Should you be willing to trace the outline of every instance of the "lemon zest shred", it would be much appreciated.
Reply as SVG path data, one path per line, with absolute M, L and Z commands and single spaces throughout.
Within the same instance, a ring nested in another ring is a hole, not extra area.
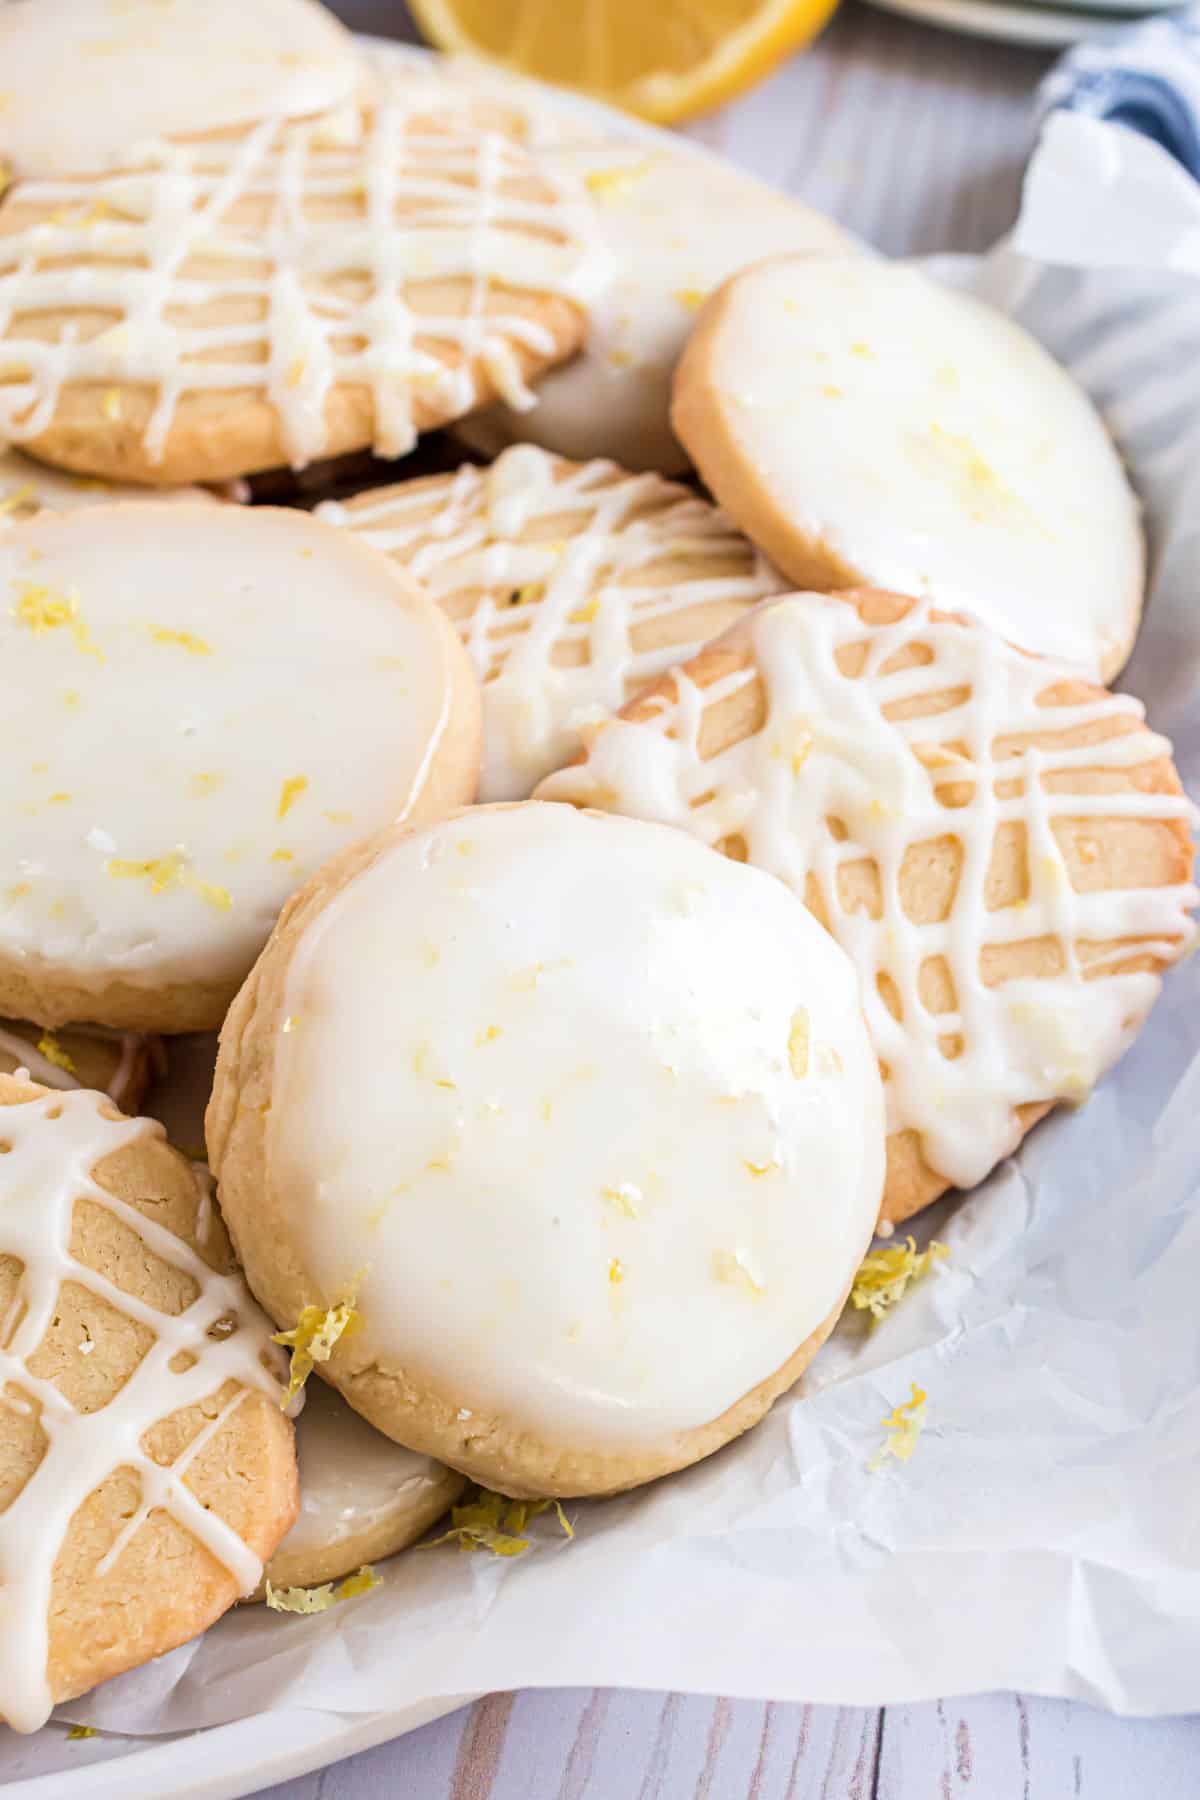
M 889 1434 L 866 1466 L 871 1473 L 877 1472 L 890 1456 L 906 1463 L 912 1456 L 926 1421 L 928 1395 L 914 1380 L 911 1384 L 911 1396 L 909 1400 L 899 1404 L 880 1422 Z
M 648 158 L 632 165 L 592 171 L 584 177 L 585 184 L 594 197 L 606 204 L 622 200 L 627 194 L 650 170 L 652 161 Z
M 92 639 L 88 628 L 80 615 L 78 593 L 74 590 L 57 595 L 48 585 L 23 580 L 14 583 L 17 595 L 17 604 L 12 610 L 17 621 L 38 636 L 58 628 L 68 629 L 78 649 L 102 662 L 106 659 Z
M 72 1075 L 77 1073 L 76 1064 L 68 1052 L 63 1049 L 56 1036 L 48 1030 L 42 1035 L 36 1046 L 38 1053 L 53 1065 Z
M 703 306 L 708 296 L 704 290 L 693 287 L 685 287 L 674 291 L 674 298 L 685 310 L 696 311 Z
M 213 652 L 212 646 L 205 640 L 194 634 L 186 631 L 179 631 L 162 627 L 150 626 L 149 630 L 152 640 L 156 643 L 182 648 L 189 654 L 200 656 L 211 656 Z
M 558 1499 L 514 1500 L 491 1490 L 480 1488 L 468 1500 L 452 1509 L 450 1529 L 419 1547 L 429 1549 L 455 1542 L 461 1551 L 486 1550 L 500 1557 L 518 1557 L 530 1548 L 531 1539 L 524 1534 L 529 1521 L 552 1509 L 565 1537 L 572 1541 L 575 1532 Z
M 68 1741 L 75 1741 L 87 1739 L 97 1735 L 96 1728 L 84 1725 L 73 1725 L 68 1732 Z
M 372 1590 L 381 1585 L 382 1579 L 370 1564 L 366 1564 L 337 1583 L 331 1582 L 307 1588 L 296 1586 L 275 1589 L 268 1576 L 266 1584 L 266 1604 L 271 1610 L 307 1615 L 323 1612 L 332 1606 Z
M 809 1065 L 809 1048 L 810 1028 L 807 1007 L 797 1007 L 792 1016 L 788 1040 L 788 1060 L 793 1077 L 798 1080 L 807 1077 Z
M 360 1318 L 350 1297 L 327 1309 L 309 1305 L 302 1309 L 297 1323 L 293 1328 L 273 1334 L 273 1341 L 291 1350 L 291 1356 L 288 1387 L 281 1401 L 281 1408 L 285 1408 L 304 1385 L 316 1364 L 328 1361 L 336 1344 Z
M 872 1251 L 863 1259 L 851 1290 L 851 1303 L 856 1310 L 869 1312 L 874 1323 L 878 1323 L 903 1297 L 910 1285 L 924 1277 L 934 1262 L 949 1256 L 948 1247 L 935 1239 L 924 1250 L 917 1252 L 915 1238 L 909 1235 L 903 1243 Z
M 277 818 L 283 819 L 299 797 L 309 785 L 307 776 L 300 775 L 288 778 L 282 783 L 277 811 Z

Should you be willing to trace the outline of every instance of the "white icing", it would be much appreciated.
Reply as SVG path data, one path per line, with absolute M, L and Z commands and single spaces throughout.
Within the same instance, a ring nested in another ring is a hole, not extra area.
M 551 775 L 538 794 L 671 823 L 710 844 L 740 833 L 752 862 L 802 895 L 815 876 L 835 935 L 858 969 L 871 1037 L 885 1066 L 889 1130 L 917 1129 L 929 1164 L 962 1187 L 978 1181 L 1021 1137 L 1012 1109 L 1026 1102 L 1082 1097 L 1127 1045 L 1161 987 L 1155 973 L 1114 973 L 1124 954 L 1112 941 L 1135 937 L 1137 950 L 1174 960 L 1194 939 L 1188 912 L 1199 896 L 1192 886 L 1073 888 L 1063 848 L 1077 825 L 1096 820 L 1096 863 L 1109 821 L 1187 819 L 1192 809 L 1184 797 L 1113 787 L 1112 777 L 1170 753 L 1165 739 L 1120 727 L 1144 717 L 1139 701 L 1106 693 L 1081 704 L 1042 706 L 1038 698 L 1073 671 L 1023 655 L 980 627 L 931 619 L 927 603 L 893 626 L 867 628 L 850 603 L 808 594 L 764 608 L 739 639 L 753 654 L 734 672 L 701 692 L 682 671 L 675 692 L 646 723 L 612 721 L 595 733 L 586 766 Z M 963 862 L 948 918 L 917 924 L 900 904 L 900 873 L 909 849 L 948 836 L 958 839 Z M 706 713 L 758 677 L 766 693 L 762 727 L 717 754 L 701 757 L 698 738 Z M 1061 975 L 985 985 L 981 960 L 985 948 L 1043 938 L 1056 938 L 1064 958 Z M 1026 899 L 988 910 L 986 884 L 997 829 L 1017 822 L 1025 829 L 1029 890 Z M 841 907 L 837 871 L 866 858 L 878 865 L 881 915 Z M 956 1010 L 931 1013 L 920 996 L 921 966 L 939 955 L 950 965 Z M 1100 743 L 1014 748 L 1021 733 L 1066 734 L 1095 724 L 1118 727 Z M 887 710 L 960 689 L 962 699 L 934 716 L 889 718 Z M 1065 792 L 1055 777 L 1077 769 L 1109 773 L 1082 793 Z M 853 678 L 839 670 L 837 652 L 855 644 L 868 648 L 863 672 Z M 932 660 L 888 672 L 889 660 L 915 643 L 929 647 Z M 900 997 L 902 1020 L 894 1019 L 878 988 L 879 975 L 890 976 Z M 962 1038 L 961 1053 L 947 1056 L 938 1040 Z M 844 842 L 828 828 L 830 818 L 845 825 Z
M 718 327 L 708 336 L 703 381 L 735 446 L 710 459 L 710 440 L 688 446 L 717 492 L 760 540 L 782 569 L 809 578 L 792 545 L 798 531 L 826 545 L 863 581 L 973 613 L 1027 649 L 1073 661 L 1090 672 L 1115 670 L 1129 650 L 1142 601 L 1142 552 L 1137 506 L 1103 422 L 1082 390 L 1029 335 L 998 312 L 897 265 L 860 260 L 789 258 L 749 271 L 729 290 Z M 768 506 L 777 521 L 769 530 L 760 512 Z
M 147 1120 L 105 1119 L 101 1095 L 80 1091 L 46 1096 L 0 1108 L 0 1251 L 24 1264 L 17 1301 L 0 1331 L 0 1402 L 23 1412 L 36 1405 L 48 1444 L 37 1470 L 0 1517 L 0 1583 L 4 1596 L 4 1630 L 0 1634 L 0 1714 L 19 1731 L 36 1730 L 54 1704 L 47 1680 L 48 1613 L 54 1564 L 73 1517 L 88 1496 L 119 1468 L 135 1470 L 141 1486 L 140 1504 L 96 1569 L 106 1574 L 152 1510 L 164 1510 L 232 1573 L 241 1591 L 250 1592 L 261 1576 L 261 1564 L 232 1528 L 193 1495 L 183 1480 L 188 1467 L 251 1389 L 279 1393 L 264 1359 L 270 1351 L 267 1327 L 238 1277 L 217 1275 L 180 1239 L 96 1185 L 91 1172 L 104 1157 L 160 1129 Z M 64 1280 L 83 1287 L 155 1333 L 155 1342 L 122 1388 L 105 1406 L 87 1415 L 75 1411 L 52 1380 L 31 1376 L 26 1364 L 46 1336 Z M 200 1291 L 185 1311 L 173 1316 L 131 1296 L 70 1256 L 72 1209 L 82 1198 L 101 1206 L 140 1237 L 150 1252 L 190 1276 Z M 235 1396 L 169 1467 L 158 1464 L 141 1448 L 144 1434 L 158 1421 L 211 1397 L 231 1379 L 241 1384 Z M 239 1328 L 227 1336 L 209 1336 L 212 1326 L 235 1314 Z M 196 1359 L 182 1371 L 169 1366 L 182 1351 Z
M 82 1085 L 76 1073 L 54 1061 L 37 1047 L 41 1034 L 28 1039 L 17 1031 L 0 1026 L 0 1051 L 14 1059 L 18 1067 L 41 1085 L 60 1090 L 77 1089 Z M 104 1092 L 119 1107 L 124 1104 L 138 1054 L 146 1040 L 137 1034 L 109 1032 L 97 1027 L 71 1027 L 73 1035 L 101 1038 L 120 1046 L 120 1055 Z
M 53 418 L 64 383 L 106 383 L 118 417 L 123 385 L 144 383 L 157 397 L 143 437 L 148 457 L 161 461 L 180 396 L 260 387 L 277 411 L 288 455 L 297 467 L 327 452 L 327 402 L 334 387 L 364 387 L 372 396 L 374 449 L 383 456 L 401 455 L 415 442 L 413 395 L 422 389 L 451 417 L 476 403 L 476 362 L 514 404 L 530 404 L 515 349 L 551 356 L 555 338 L 538 318 L 504 311 L 497 287 L 584 301 L 608 270 L 590 241 L 590 211 L 511 139 L 473 124 L 466 104 L 422 85 L 365 113 L 355 106 L 297 123 L 268 119 L 244 133 L 199 142 L 155 141 L 103 178 L 20 182 L 8 195 L 0 219 L 0 331 L 0 435 L 16 441 L 37 437 Z M 86 337 L 70 325 L 54 344 L 21 334 L 21 318 L 37 311 L 84 307 L 112 315 L 111 326 Z M 471 283 L 465 309 L 430 302 L 429 283 Z
M 715 855 L 678 832 L 540 805 L 472 811 L 398 842 L 336 896 L 308 928 L 290 963 L 268 1129 L 269 1166 L 288 1202 L 302 1260 L 328 1300 L 353 1291 L 362 1324 L 355 1351 L 453 1394 L 465 1409 L 579 1448 L 647 1445 L 710 1421 L 781 1366 L 840 1301 L 870 1235 L 882 1186 L 883 1135 L 880 1087 L 849 962 L 781 885 Z M 807 1022 L 807 1074 L 792 1074 L 788 1044 L 800 1010 Z
M 363 1421 L 334 1390 L 318 1380 L 307 1385 L 305 1406 L 297 1422 L 297 1447 L 300 1469 L 300 1514 L 275 1554 L 310 1554 L 328 1549 L 393 1520 L 399 1529 L 447 1478 L 444 1466 L 399 1446 Z
M 466 465 L 439 484 L 401 484 L 347 505 L 331 502 L 318 509 L 321 517 L 351 529 L 394 557 L 451 611 L 484 687 L 485 744 L 479 796 L 485 801 L 526 798 L 540 777 L 570 758 L 581 745 L 580 725 L 597 712 L 618 708 L 635 688 L 655 678 L 732 620 L 732 613 L 714 617 L 712 609 L 748 607 L 785 585 L 729 522 L 700 497 L 653 474 L 629 475 L 603 460 L 571 468 L 533 445 L 511 447 L 488 470 Z M 641 639 L 651 626 L 668 641 L 648 647 Z M 584 662 L 563 662 L 583 651 Z
M 0 531 L 24 520 L 43 510 L 62 512 L 133 499 L 161 502 L 218 503 L 216 495 L 201 487 L 152 489 L 69 474 L 54 469 L 16 451 L 0 449 Z
M 354 42 L 329 11 L 310 0 L 29 0 L 0 6 L 0 152 L 21 175 L 84 174 L 102 166 L 131 143 L 166 134 L 186 135 L 240 125 L 270 114 L 290 116 L 320 111 L 347 100 L 361 83 L 362 71 Z
M 432 607 L 373 552 L 301 513 L 255 509 L 210 509 L 130 505 L 59 517 L 41 516 L 0 536 L 0 694 L 11 741 L 22 746 L 0 786 L 0 954 L 66 971 L 97 989 L 113 977 L 155 989 L 170 980 L 238 978 L 252 963 L 287 896 L 338 847 L 406 812 L 419 794 L 448 722 L 452 644 Z

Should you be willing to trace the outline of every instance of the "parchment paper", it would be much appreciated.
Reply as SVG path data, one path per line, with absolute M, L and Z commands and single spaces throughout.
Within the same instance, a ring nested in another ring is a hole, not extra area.
M 382 1588 L 322 1616 L 296 1618 L 243 1608 L 195 1643 L 63 1710 L 71 1719 L 124 1732 L 164 1732 L 226 1721 L 284 1702 L 350 1714 L 500 1687 L 609 1684 L 866 1705 L 1002 1687 L 1076 1697 L 1134 1714 L 1200 1709 L 1200 958 L 1176 969 L 1142 1038 L 1081 1112 L 1059 1112 L 982 1188 L 921 1222 L 950 1245 L 950 1258 L 873 1334 L 846 1323 L 803 1383 L 756 1431 L 697 1468 L 617 1501 L 571 1504 L 577 1538 L 565 1544 L 551 1519 L 537 1522 L 535 1549 L 510 1563 L 447 1548 L 409 1553 L 384 1566 Z M 1039 149 L 1016 241 L 979 263 L 943 258 L 936 271 L 1009 307 L 1071 367 L 1108 415 L 1146 504 L 1153 554 L 1153 595 L 1127 681 L 1175 743 L 1185 780 L 1200 795 L 1200 280 L 1200 206 L 1200 195 L 1154 147 L 1102 123 L 1059 116 Z M 929 1392 L 928 1423 L 911 1462 L 867 1472 L 887 1414 L 915 1380 Z

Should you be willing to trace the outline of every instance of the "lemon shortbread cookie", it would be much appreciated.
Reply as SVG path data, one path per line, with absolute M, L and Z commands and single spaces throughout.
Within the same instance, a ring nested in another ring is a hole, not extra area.
M 94 478 L 64 473 L 16 451 L 0 449 L 0 532 L 45 510 L 63 512 L 132 499 L 150 499 L 160 502 L 219 503 L 218 496 L 199 486 L 157 489 L 110 483 Z
M 295 1518 L 297 1501 L 292 1429 L 280 1409 L 279 1366 L 263 1319 L 231 1266 L 222 1228 L 204 1189 L 150 1120 L 124 1118 L 102 1094 L 58 1093 L 0 1074 L 0 1286 L 3 1290 L 0 1428 L 0 1578 L 4 1593 L 4 1629 L 0 1636 L 0 1716 L 20 1731 L 39 1728 L 55 1703 L 162 1653 L 201 1631 L 260 1580 L 263 1565 Z
M 1190 816 L 1166 741 L 1147 730 L 1139 702 L 1084 683 L 1071 668 L 1019 653 L 978 623 L 931 610 L 928 603 L 867 591 L 841 597 L 795 596 L 766 607 L 638 699 L 592 738 L 587 761 L 543 782 L 540 794 L 672 823 L 785 881 L 836 937 L 858 968 L 870 1031 L 884 1071 L 890 1137 L 883 1219 L 901 1220 L 949 1186 L 978 1183 L 1057 1100 L 1080 1100 L 1129 1044 L 1159 992 L 1161 971 L 1193 942 Z
M 432 817 L 472 796 L 478 770 L 479 698 L 468 660 L 442 615 L 384 556 L 300 512 L 131 504 L 69 515 L 43 515 L 0 535 L 0 692 L 15 754 L 0 790 L 0 1012 L 51 1026 L 81 1021 L 140 1031 L 213 1029 L 265 940 L 282 903 L 329 854 L 390 819 Z
M 320 508 L 321 517 L 359 533 L 418 578 L 456 626 L 484 685 L 484 757 L 479 797 L 485 800 L 526 798 L 539 778 L 578 751 L 581 729 L 598 709 L 613 710 L 637 689 L 732 623 L 744 610 L 785 585 L 726 518 L 694 493 L 653 474 L 630 475 L 606 460 L 574 465 L 531 445 L 510 448 L 488 469 L 465 465 L 457 473 L 393 486 Z
M 0 209 L 0 432 L 52 462 L 88 473 L 160 484 L 224 479 L 287 462 L 297 465 L 369 447 L 390 458 L 410 449 L 419 430 L 448 421 L 499 395 L 521 406 L 531 400 L 526 380 L 576 349 L 585 328 L 583 301 L 600 272 L 584 209 L 510 137 L 475 122 L 460 98 L 436 107 L 394 95 L 370 110 L 351 105 L 310 120 L 262 123 L 192 140 L 158 140 L 130 152 L 107 174 L 15 183 Z
M 104 166 L 130 145 L 158 137 L 213 131 L 274 115 L 290 117 L 323 111 L 352 97 L 365 75 L 354 41 L 328 10 L 313 0 L 28 0 L 0 6 L 0 155 L 16 175 L 44 177 L 86 173 Z
M 868 582 L 974 613 L 1023 648 L 1074 662 L 1107 680 L 1125 663 L 1135 637 L 1143 598 L 1143 546 L 1137 504 L 1102 419 L 1075 381 L 1022 328 L 980 302 L 902 267 L 870 260 L 790 257 L 764 262 L 729 281 L 705 308 L 676 374 L 674 425 L 720 503 L 799 587 L 836 588 Z
M 69 1028 L 52 1032 L 28 1022 L 0 1019 L 0 1074 L 14 1074 L 23 1069 L 35 1081 L 48 1088 L 63 1089 L 86 1088 L 101 1091 L 126 1113 L 137 1112 L 164 1055 L 160 1042 L 135 1033 L 109 1031 L 94 1027 Z
M 509 1494 L 576 1494 L 625 1488 L 697 1460 L 751 1425 L 800 1373 L 834 1324 L 875 1219 L 884 1165 L 881 1093 L 850 963 L 780 884 L 728 862 L 674 830 L 531 803 L 469 810 L 427 830 L 385 833 L 331 863 L 289 909 L 224 1024 L 207 1134 L 223 1209 L 256 1294 L 290 1328 L 306 1308 L 354 1310 L 321 1370 L 361 1414 L 396 1440 Z
M 328 1385 L 310 1380 L 296 1430 L 300 1480 L 300 1511 L 295 1524 L 270 1560 L 265 1575 L 274 1588 L 307 1587 L 332 1581 L 394 1554 L 414 1543 L 461 1495 L 467 1484 L 461 1474 L 404 1448 L 371 1427 Z M 253 1597 L 265 1598 L 265 1583 Z

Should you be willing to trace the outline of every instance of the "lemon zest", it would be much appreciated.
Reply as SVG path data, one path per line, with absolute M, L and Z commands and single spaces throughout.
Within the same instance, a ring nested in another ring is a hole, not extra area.
M 84 1725 L 73 1725 L 68 1732 L 68 1741 L 74 1741 L 87 1739 L 97 1735 L 96 1728 Z
M 266 1584 L 266 1605 L 273 1610 L 308 1615 L 323 1612 L 332 1606 L 372 1590 L 382 1583 L 371 1564 L 366 1564 L 338 1583 L 330 1582 L 307 1588 L 296 1586 L 276 1589 L 268 1578 Z
M 420 1548 L 427 1549 L 453 1542 L 463 1551 L 486 1550 L 500 1557 L 518 1557 L 530 1548 L 531 1539 L 523 1534 L 530 1520 L 553 1509 L 564 1536 L 571 1541 L 576 1534 L 558 1499 L 516 1500 L 481 1487 L 469 1500 L 451 1509 L 451 1528 Z
M 17 604 L 12 613 L 20 624 L 31 630 L 37 636 L 58 628 L 68 628 L 78 650 L 104 662 L 103 654 L 92 639 L 88 627 L 80 616 L 78 593 L 74 590 L 58 595 L 48 585 L 25 581 L 14 582 L 17 593 Z
M 585 176 L 585 184 L 594 197 L 606 204 L 610 204 L 622 200 L 634 186 L 646 176 L 652 165 L 648 158 L 630 166 L 622 166 L 593 171 Z
M 685 309 L 691 311 L 697 311 L 703 306 L 708 296 L 704 290 L 692 287 L 686 287 L 674 291 L 674 298 Z
M 608 1267 L 608 1282 L 613 1285 L 618 1285 L 624 1281 L 624 1265 L 620 1258 L 613 1257 L 610 1261 Z
M 788 1061 L 794 1079 L 803 1079 L 807 1076 L 809 1065 L 809 1047 L 810 1031 L 808 1010 L 804 1007 L 799 1007 L 793 1012 L 788 1040 Z
M 280 1405 L 285 1408 L 303 1387 L 316 1364 L 328 1361 L 336 1344 L 359 1318 L 352 1298 L 340 1302 L 328 1309 L 310 1305 L 303 1307 L 295 1327 L 273 1334 L 273 1341 L 291 1350 L 289 1383 Z
M 200 656 L 211 656 L 213 652 L 211 645 L 198 636 L 189 632 L 152 626 L 148 628 L 153 641 L 160 644 L 180 647 L 190 654 Z
M 297 799 L 307 788 L 309 784 L 307 776 L 299 775 L 287 779 L 282 783 L 276 816 L 280 819 L 285 817 Z
M 47 1030 L 39 1040 L 36 1047 L 39 1054 L 53 1065 L 72 1075 L 77 1073 L 76 1064 L 67 1051 L 63 1049 L 55 1035 Z
M 910 1400 L 897 1405 L 881 1422 L 889 1435 L 867 1464 L 869 1472 L 877 1472 L 890 1456 L 906 1463 L 912 1456 L 926 1421 L 927 1393 L 912 1381 Z
M 26 505 L 37 506 L 36 494 L 32 484 L 27 483 L 19 487 L 0 501 L 0 515 L 8 514 L 16 511 Z
M 868 1311 L 874 1323 L 878 1323 L 903 1297 L 909 1286 L 923 1277 L 935 1261 L 947 1258 L 948 1246 L 936 1240 L 931 1241 L 925 1250 L 917 1252 L 915 1238 L 909 1235 L 903 1243 L 872 1251 L 863 1259 L 851 1290 L 850 1300 L 855 1309 Z

